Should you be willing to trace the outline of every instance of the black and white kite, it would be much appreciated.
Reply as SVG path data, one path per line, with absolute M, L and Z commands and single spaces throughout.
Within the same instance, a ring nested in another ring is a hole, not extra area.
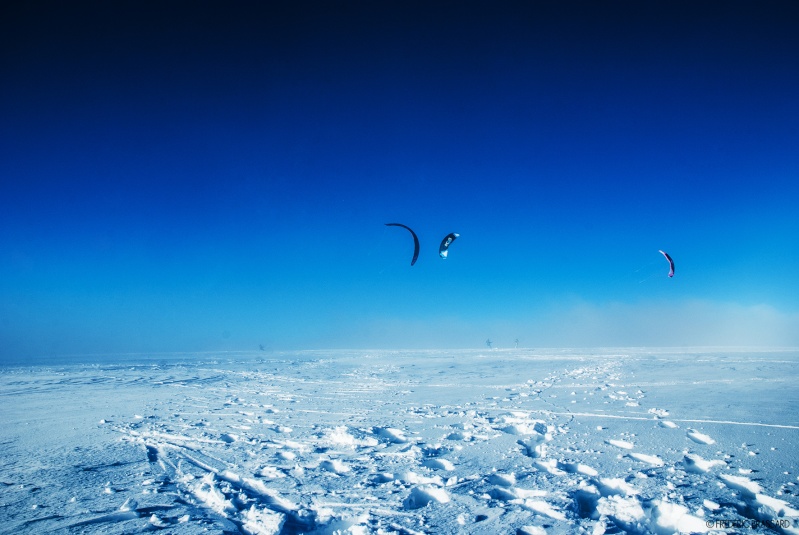
M 450 233 L 443 239 L 440 245 L 439 250 L 439 254 L 442 259 L 446 259 L 448 256 L 448 249 L 454 240 L 460 236 L 456 233 Z
M 665 252 L 661 250 L 658 251 L 666 258 L 669 263 L 670 269 L 668 275 L 669 277 L 673 277 L 675 269 L 674 262 L 670 256 L 670 255 Z
M 395 226 L 404 228 L 410 232 L 413 237 L 414 243 L 414 253 L 411 262 L 411 266 L 413 266 L 418 258 L 419 252 L 420 247 L 418 238 L 415 232 L 409 227 L 403 224 L 397 223 L 387 223 L 386 226 Z

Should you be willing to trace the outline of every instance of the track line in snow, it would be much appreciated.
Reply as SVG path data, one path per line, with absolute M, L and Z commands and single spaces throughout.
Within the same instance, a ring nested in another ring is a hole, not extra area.
M 670 418 L 670 421 L 688 423 L 702 423 L 728 425 L 750 426 L 799 430 L 799 426 L 783 424 L 772 424 L 756 422 L 742 422 L 726 420 L 698 419 L 686 419 Z M 559 412 L 553 411 L 541 410 L 539 411 L 530 411 L 542 414 L 551 414 L 560 416 L 589 417 L 626 420 L 651 421 L 658 421 L 650 417 L 643 417 L 618 415 L 598 413 L 574 412 Z

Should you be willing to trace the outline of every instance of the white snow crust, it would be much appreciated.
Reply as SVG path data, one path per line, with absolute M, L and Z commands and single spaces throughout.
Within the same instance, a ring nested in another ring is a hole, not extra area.
M 643 349 L 481 351 L 338 351 L 119 358 L 90 363 L 0 368 L 0 442 L 4 458 L 0 474 L 0 533 L 238 533 L 260 535 L 313 534 L 446 534 L 469 533 L 554 534 L 799 533 L 799 387 L 796 380 L 797 351 L 734 351 Z

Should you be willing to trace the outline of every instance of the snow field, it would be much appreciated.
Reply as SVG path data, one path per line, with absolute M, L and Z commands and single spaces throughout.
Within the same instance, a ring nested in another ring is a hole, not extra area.
M 123 533 L 167 529 L 170 533 L 235 532 L 251 534 L 472 533 L 647 533 L 717 532 L 715 521 L 761 522 L 752 532 L 799 533 L 797 446 L 799 423 L 789 411 L 762 413 L 739 399 L 725 398 L 724 386 L 747 387 L 752 397 L 796 398 L 796 387 L 780 371 L 795 362 L 796 355 L 702 354 L 714 371 L 735 362 L 722 381 L 697 364 L 696 355 L 630 352 L 515 352 L 320 353 L 269 360 L 237 359 L 211 362 L 6 369 L 0 376 L 0 393 L 14 405 L 2 414 L 2 440 L 9 460 L 0 485 L 0 533 L 47 532 Z M 750 382 L 753 369 L 762 370 L 759 383 Z

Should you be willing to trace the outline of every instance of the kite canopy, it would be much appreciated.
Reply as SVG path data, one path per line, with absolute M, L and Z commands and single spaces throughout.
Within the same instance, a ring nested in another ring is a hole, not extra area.
M 454 240 L 460 236 L 456 233 L 450 233 L 443 239 L 440 245 L 439 250 L 439 254 L 442 259 L 446 259 L 448 255 L 448 249 Z
M 658 251 L 667 259 L 668 263 L 669 261 L 670 269 L 668 274 L 669 278 L 674 276 L 674 268 L 675 270 L 674 262 L 670 256 L 670 255 L 665 252 L 661 250 Z
M 403 224 L 397 223 L 386 223 L 385 226 L 395 226 L 404 228 L 410 232 L 413 237 L 414 243 L 414 253 L 411 262 L 411 266 L 413 266 L 418 258 L 419 252 L 420 247 L 418 238 L 416 234 L 412 229 L 407 226 Z

